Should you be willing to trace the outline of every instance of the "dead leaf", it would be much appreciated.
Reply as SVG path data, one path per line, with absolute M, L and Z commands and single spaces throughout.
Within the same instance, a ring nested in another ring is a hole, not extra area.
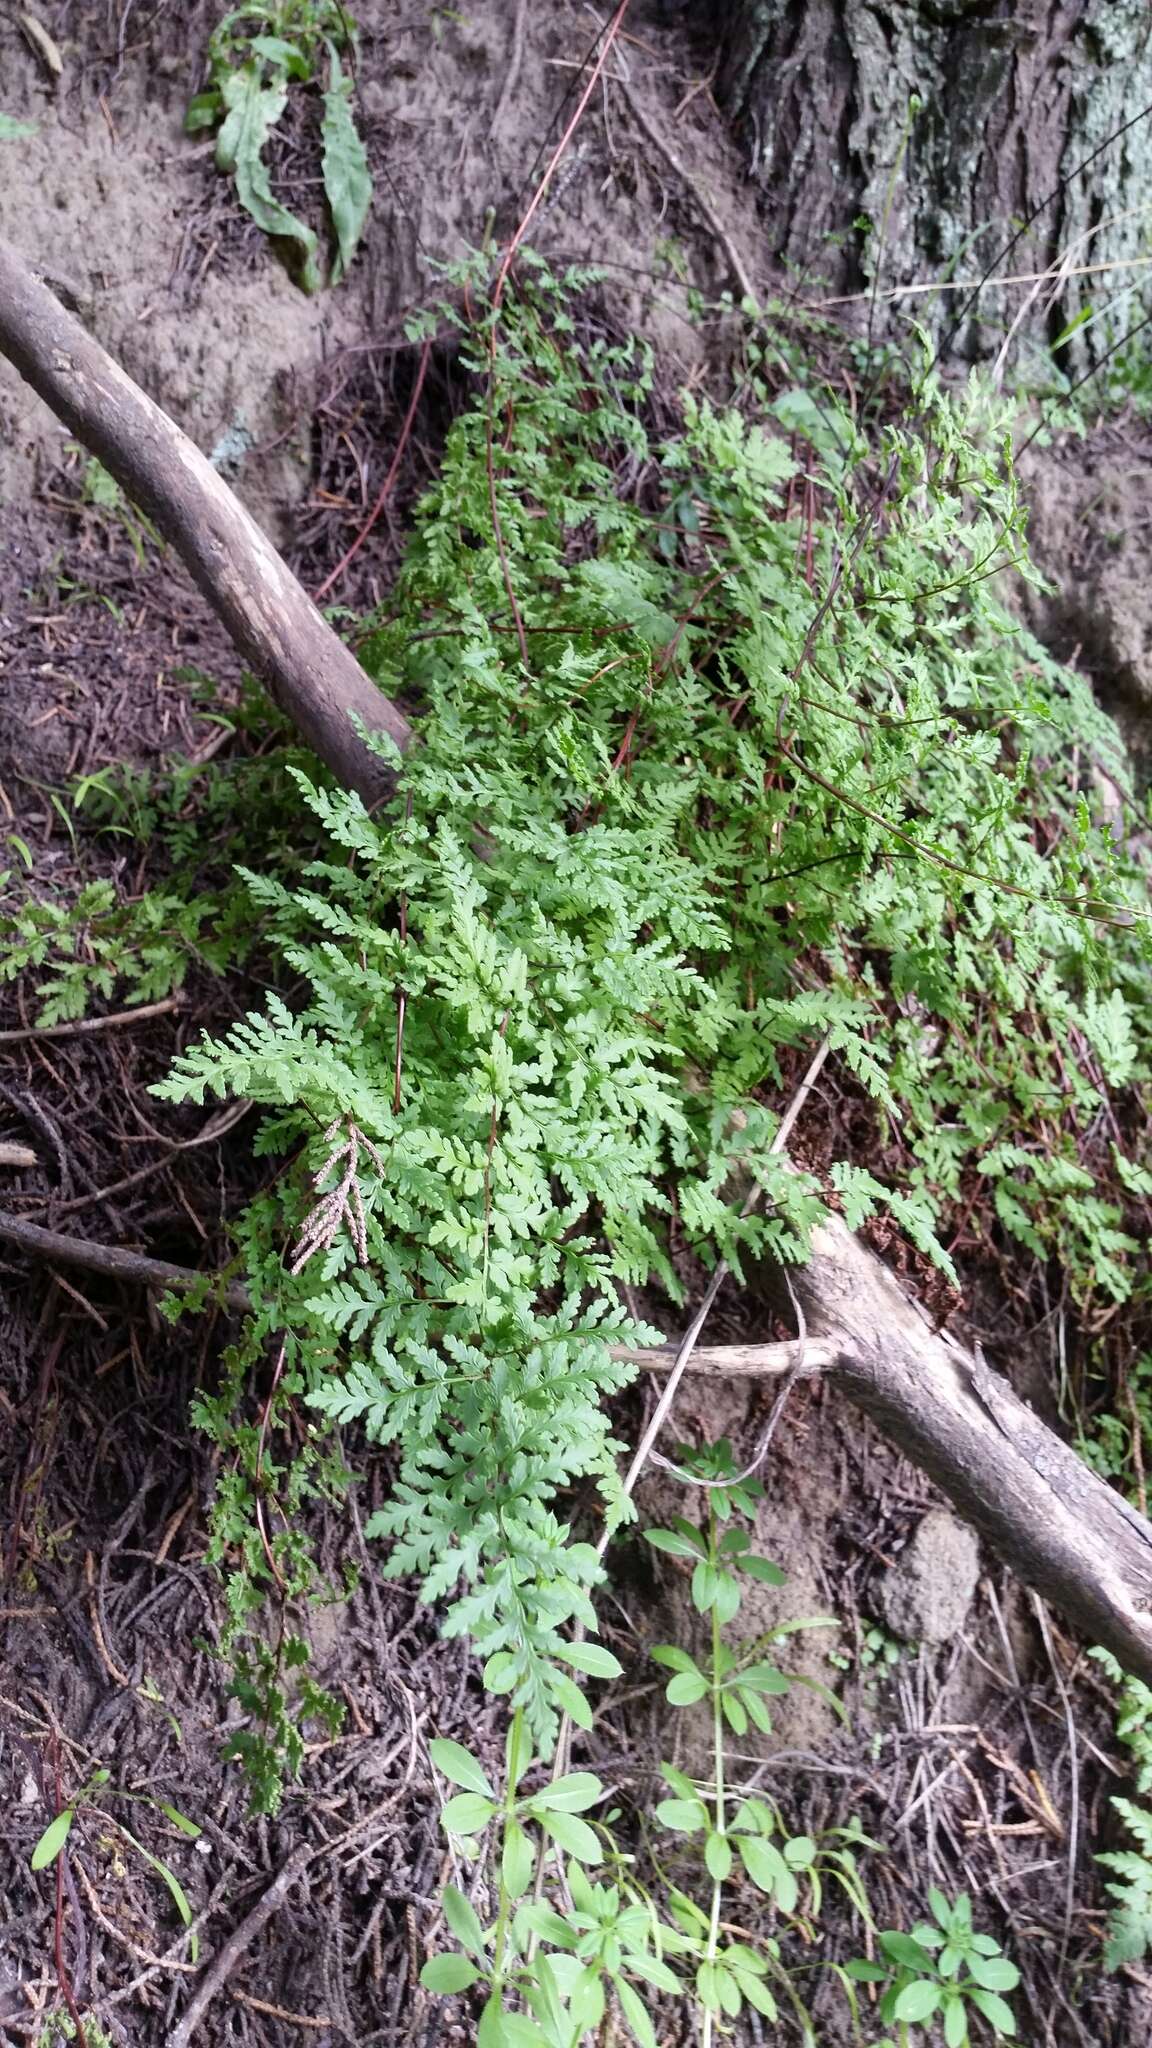
M 31 46 L 54 78 L 61 78 L 64 69 L 63 60 L 57 44 L 37 17 L 30 12 L 24 11 L 19 16 L 21 26 Z

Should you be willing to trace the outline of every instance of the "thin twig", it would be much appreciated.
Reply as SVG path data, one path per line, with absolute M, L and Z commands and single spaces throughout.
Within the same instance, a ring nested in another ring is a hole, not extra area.
M 153 1177 L 167 1168 L 176 1154 L 214 1142 L 228 1133 L 251 1110 L 252 1102 L 241 1100 L 222 1108 L 198 1133 L 187 1139 L 167 1142 L 168 1150 L 166 1157 L 151 1162 L 103 1188 L 40 1206 L 49 1206 L 57 1219 L 103 1202 Z
M 525 36 L 528 0 L 517 0 L 511 49 L 504 81 L 491 123 L 492 132 L 498 128 L 518 86 L 522 64 Z
M 158 1289 L 187 1292 L 207 1282 L 215 1289 L 221 1286 L 221 1276 L 155 1259 L 147 1255 L 66 1236 L 0 1212 L 0 1238 L 38 1255 Z M 704 1377 L 743 1379 L 786 1376 L 795 1369 L 800 1347 L 792 1340 L 774 1343 L 696 1347 L 685 1369 Z M 678 1356 L 678 1346 L 650 1347 L 619 1345 L 610 1348 L 613 1359 L 635 1363 L 641 1370 L 663 1374 L 672 1372 Z M 832 1368 L 840 1354 L 836 1346 L 808 1341 L 805 1364 L 817 1370 Z M 243 1282 L 224 1282 L 220 1299 L 230 1307 L 247 1313 L 252 1308 L 251 1294 Z
M 43 1039 L 56 1039 L 93 1033 L 158 1017 L 182 1009 L 187 999 L 178 993 L 156 1002 L 105 1015 L 69 1020 L 46 1026 L 31 1026 L 0 1031 L 0 1045 L 9 1045 Z
M 698 1338 L 722 1285 L 730 1270 L 726 1261 L 721 1261 L 692 1322 L 681 1341 L 668 1380 L 635 1453 L 623 1483 L 623 1495 L 630 1497 L 672 1405 L 681 1380 L 696 1347 Z M 815 1085 L 828 1054 L 830 1042 L 826 1036 L 819 1047 L 768 1148 L 771 1155 L 782 1152 Z M 743 1213 L 747 1215 L 758 1205 L 762 1190 L 756 1185 L 746 1201 Z M 609 1540 L 605 1533 L 598 1547 L 598 1555 L 602 1556 Z
M 747 1345 L 696 1346 L 685 1369 L 695 1375 L 733 1380 L 787 1377 L 793 1374 L 801 1360 L 802 1347 L 796 1339 Z M 678 1346 L 648 1347 L 611 1346 L 612 1358 L 637 1364 L 644 1371 L 666 1374 L 673 1370 L 678 1356 Z M 805 1370 L 828 1370 L 834 1367 L 841 1354 L 840 1347 L 809 1339 L 803 1353 Z
M 121 1279 L 184 1293 L 208 1283 L 209 1287 L 220 1287 L 220 1277 L 151 1258 L 122 1248 L 68 1237 L 6 1213 L 0 1213 L 0 1238 L 48 1260 L 58 1260 Z M 248 1290 L 241 1282 L 225 1282 L 220 1297 L 227 1306 L 247 1312 L 252 1306 Z
M 433 339 L 427 336 L 422 345 L 410 399 L 391 463 L 379 493 L 366 520 L 349 547 L 315 592 L 314 600 L 318 605 L 342 577 L 371 533 L 392 491 L 411 434 L 427 371 Z
M 1076 1891 L 1080 1809 L 1080 1780 L 1076 1725 L 1069 1692 L 1056 1655 L 1046 1607 L 1034 1590 L 1031 1598 L 1055 1684 L 1060 1697 L 1068 1736 L 1070 1783 L 1067 1835 L 1068 1848 L 1063 1925 L 1059 1955 L 1055 1968 L 1057 1977 L 1062 1977 L 1070 1943 Z
M 217 1953 L 205 1973 L 181 2019 L 168 2037 L 167 2048 L 188 2048 L 209 2005 L 226 1982 L 249 1947 L 285 1901 L 292 1886 L 315 1860 L 333 1855 L 395 1808 L 407 1789 L 413 1771 L 418 1740 L 419 1722 L 413 1721 L 408 1764 L 403 1781 L 387 1799 L 328 1842 L 303 1844 L 289 1857 L 274 1880 Z M 379 1767 L 381 1775 L 404 1747 L 404 1741 L 397 1742 Z

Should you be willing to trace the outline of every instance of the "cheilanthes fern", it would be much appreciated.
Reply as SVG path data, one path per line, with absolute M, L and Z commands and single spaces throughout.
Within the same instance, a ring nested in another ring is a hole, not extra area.
M 1095 780 L 1127 792 L 1119 742 L 1078 677 L 1055 666 L 997 596 L 995 573 L 1025 557 L 1002 408 L 979 393 L 950 400 L 926 377 L 910 414 L 864 433 L 831 397 L 800 380 L 782 391 L 749 356 L 740 406 L 686 395 L 672 426 L 655 427 L 649 358 L 574 327 L 582 280 L 528 266 L 522 291 L 460 338 L 481 396 L 451 427 L 439 480 L 420 506 L 400 580 L 361 649 L 386 690 L 418 705 L 421 737 L 381 814 L 295 770 L 300 796 L 331 848 L 291 883 L 249 864 L 246 880 L 269 946 L 299 990 L 183 1056 L 159 1092 L 173 1100 L 231 1091 L 267 1106 L 259 1147 L 287 1164 L 239 1227 L 257 1307 L 245 1359 L 272 1333 L 286 1346 L 282 1391 L 396 1453 L 395 1486 L 373 1523 L 395 1573 L 415 1573 L 485 1658 L 488 1684 L 512 1693 L 542 1745 L 576 1695 L 562 1664 L 570 1625 L 594 1626 L 595 1552 L 568 1525 L 574 1486 L 594 1478 L 610 1518 L 624 1514 L 606 1405 L 628 1375 L 612 1348 L 643 1340 L 619 1289 L 652 1281 L 679 1294 L 671 1233 L 700 1256 L 801 1258 L 827 1192 L 769 1154 L 784 1089 L 803 1048 L 824 1037 L 907 1168 L 896 1186 L 846 1162 L 831 1169 L 835 1199 L 854 1226 L 880 1205 L 946 1270 L 935 1226 L 975 1185 L 1007 1231 L 1040 1257 L 1059 1256 L 1079 1294 L 1125 1295 L 1134 1247 L 1116 1175 L 1139 1197 L 1152 1183 L 1094 1122 L 1102 1087 L 1122 1092 L 1148 1064 L 1145 870 L 1104 825 Z M 736 1160 L 766 1191 L 755 1215 L 731 1191 Z

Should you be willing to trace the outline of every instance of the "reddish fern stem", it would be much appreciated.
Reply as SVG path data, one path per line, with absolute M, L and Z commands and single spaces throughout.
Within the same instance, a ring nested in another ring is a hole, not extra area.
M 384 482 L 366 521 L 348 549 L 314 594 L 315 602 L 320 603 L 337 582 L 341 579 L 371 533 L 392 491 L 412 430 L 427 371 L 432 342 L 430 336 L 423 342 L 412 391 L 398 441 Z

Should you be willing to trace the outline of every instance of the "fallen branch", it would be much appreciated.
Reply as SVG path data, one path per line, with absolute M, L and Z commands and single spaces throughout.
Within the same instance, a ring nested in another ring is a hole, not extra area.
M 223 1282 L 221 1277 L 94 1241 L 69 1237 L 0 1211 L 0 1241 L 7 1241 L 42 1258 L 74 1265 L 154 1289 L 188 1292 L 208 1281 L 225 1305 L 245 1313 L 252 1307 L 249 1291 L 241 1281 Z M 784 1375 L 796 1365 L 800 1347 L 793 1341 L 766 1344 L 701 1347 L 694 1352 L 688 1369 L 698 1375 L 733 1379 Z M 677 1358 L 677 1347 L 614 1347 L 612 1357 L 637 1363 L 642 1370 L 669 1374 Z M 805 1364 L 815 1369 L 834 1363 L 835 1353 L 826 1345 L 808 1345 Z
M 1152 1528 L 1017 1397 L 1006 1379 L 929 1326 L 883 1263 L 834 1215 L 813 1234 L 810 1263 L 791 1270 L 791 1281 L 802 1301 L 812 1339 L 838 1354 L 829 1376 L 898 1448 L 930 1476 L 1021 1578 L 1072 1620 L 1091 1641 L 1108 1647 L 1128 1671 L 1152 1682 Z
M 1152 1683 L 1152 1528 L 1016 1396 L 1006 1379 L 929 1326 L 886 1267 L 834 1216 L 813 1235 L 811 1261 L 790 1274 L 809 1324 L 802 1354 L 805 1371 L 822 1370 L 896 1445 L 928 1474 L 1019 1575 L 1133 1673 Z M 246 1312 L 252 1305 L 246 1286 L 126 1250 L 70 1237 L 0 1212 L 0 1238 L 36 1255 L 156 1289 L 186 1292 L 210 1281 L 227 1307 Z M 802 1360 L 797 1341 L 695 1348 L 684 1370 L 705 1377 L 740 1379 L 787 1376 Z M 613 1347 L 613 1356 L 657 1373 L 671 1374 L 682 1346 Z
M 50 1025 L 34 1025 L 0 1031 L 0 1045 L 10 1045 L 37 1040 L 53 1040 L 78 1035 L 85 1035 L 166 1015 L 183 1008 L 186 1000 L 182 994 L 174 994 L 157 1001 L 114 1013 L 72 1019 Z
M 176 1292 L 187 1292 L 206 1283 L 220 1287 L 220 1298 L 231 1308 L 246 1310 L 251 1306 L 248 1290 L 241 1282 L 219 1282 L 218 1277 L 123 1249 L 86 1240 L 73 1239 L 10 1214 L 0 1213 L 0 1241 L 7 1241 L 43 1259 L 80 1266 L 119 1279 Z
M 354 713 L 367 729 L 387 734 L 401 750 L 412 741 L 411 726 L 396 706 L 377 688 L 301 587 L 273 546 L 202 452 L 124 372 L 9 246 L 0 241 L 0 350 L 171 543 L 226 626 L 240 652 L 311 747 L 343 784 L 372 802 L 387 792 L 391 779 L 385 765 L 360 738 L 351 719 Z
M 785 1377 L 802 1365 L 805 1373 L 826 1371 L 837 1363 L 840 1352 L 830 1344 L 809 1342 L 802 1346 L 796 1339 L 768 1343 L 706 1346 L 696 1345 L 685 1365 L 686 1373 L 698 1376 L 723 1378 L 728 1380 Z M 671 1345 L 658 1347 L 612 1346 L 612 1357 L 638 1364 L 641 1370 L 669 1375 L 676 1364 L 679 1346 Z

